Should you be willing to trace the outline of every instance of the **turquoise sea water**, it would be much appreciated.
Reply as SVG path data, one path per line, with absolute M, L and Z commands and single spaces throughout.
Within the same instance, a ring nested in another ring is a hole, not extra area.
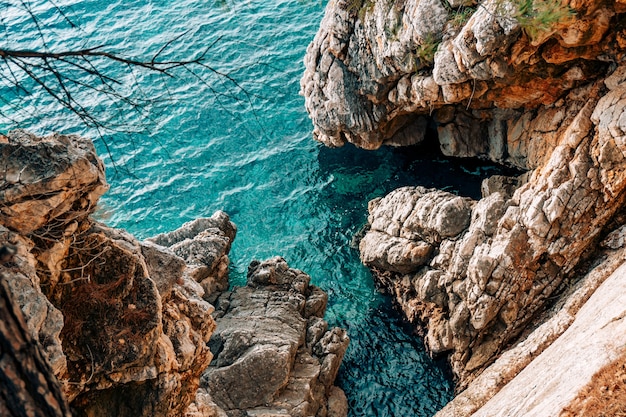
M 111 226 L 122 227 L 142 238 L 179 227 L 184 222 L 224 209 L 239 228 L 231 254 L 233 283 L 244 283 L 248 262 L 277 255 L 285 257 L 290 265 L 311 274 L 313 282 L 329 292 L 328 322 L 347 328 L 352 341 L 337 381 L 348 396 L 352 416 L 431 416 L 452 397 L 452 384 L 442 365 L 428 358 L 421 341 L 407 330 L 387 298 L 375 289 L 369 271 L 360 264 L 352 239 L 366 221 L 367 201 L 402 185 L 415 184 L 438 187 L 476 197 L 480 177 L 491 170 L 472 163 L 450 162 L 425 149 L 362 151 L 351 147 L 329 150 L 311 140 L 312 128 L 298 92 L 305 50 L 316 32 L 326 2 L 307 0 L 250 1 L 148 0 L 126 1 L 59 0 L 55 3 L 41 0 L 30 2 L 5 2 L 1 8 L 5 47 L 67 49 L 107 45 L 107 49 L 131 56 L 151 57 L 167 42 L 175 40 L 159 57 L 182 59 L 197 56 L 209 46 L 205 59 L 211 68 L 194 67 L 198 77 L 183 70 L 173 71 L 174 78 L 135 72 L 122 65 L 98 62 L 108 75 L 123 82 L 115 87 L 124 92 L 136 85 L 132 96 L 151 107 L 150 117 L 121 107 L 92 91 L 76 90 L 75 99 L 113 124 L 138 128 L 134 133 L 124 134 L 84 127 L 80 120 L 60 110 L 58 105 L 16 70 L 15 75 L 27 88 L 23 91 L 5 85 L 1 92 L 3 115 L 16 119 L 20 125 L 38 133 L 73 132 L 93 137 L 106 165 L 111 189 L 103 199 L 98 215 Z M 2 128 L 14 126 L 5 117 Z

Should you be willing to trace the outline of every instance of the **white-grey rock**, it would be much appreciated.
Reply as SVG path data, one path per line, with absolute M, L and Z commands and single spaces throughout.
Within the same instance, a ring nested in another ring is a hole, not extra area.
M 209 392 L 216 405 L 230 414 L 243 413 L 259 415 L 324 416 L 328 415 L 345 416 L 344 396 L 333 385 L 340 364 L 348 345 L 348 338 L 344 330 L 337 328 L 327 330 L 327 323 L 322 319 L 326 301 L 318 288 L 309 285 L 309 276 L 298 270 L 290 269 L 283 258 L 274 258 L 264 262 L 253 261 L 249 268 L 247 285 L 222 294 L 216 301 L 216 318 L 218 327 L 209 344 L 215 356 L 202 378 L 201 388 Z
M 370 204 L 370 230 L 362 240 L 360 246 L 363 262 L 375 269 L 396 273 L 382 277 L 409 319 L 421 319 L 425 311 L 434 311 L 429 324 L 427 341 L 431 349 L 438 352 L 449 349 L 452 366 L 462 388 L 494 359 L 503 346 L 516 337 L 553 294 L 563 280 L 595 246 L 595 241 L 626 198 L 626 136 L 621 127 L 624 109 L 620 104 L 626 95 L 626 86 L 613 82 L 613 89 L 605 93 L 600 86 L 582 88 L 588 94 L 582 107 L 578 98 L 567 105 L 568 111 L 579 109 L 575 116 L 561 114 L 564 109 L 547 106 L 537 111 L 535 128 L 552 125 L 566 119 L 572 121 L 563 128 L 557 128 L 558 143 L 524 185 L 511 193 L 515 185 L 496 185 L 496 179 L 487 185 L 489 195 L 477 203 L 441 192 L 409 187 L 398 189 Z M 422 267 L 437 272 L 440 278 L 433 289 L 434 281 L 424 282 L 417 280 L 417 288 L 412 290 L 406 282 L 406 273 L 417 271 Z M 606 240 L 605 247 L 620 246 L 617 232 Z M 426 241 L 431 246 L 419 256 L 413 256 Z
M 451 125 L 440 130 L 442 148 L 448 156 L 480 156 L 530 169 L 537 167 L 534 157 L 547 154 L 530 148 L 542 145 L 542 140 L 509 141 L 521 132 L 516 129 L 538 106 L 554 104 L 585 81 L 597 80 L 604 75 L 605 62 L 620 62 L 620 52 L 611 45 L 611 36 L 605 36 L 615 8 L 590 0 L 571 5 L 574 18 L 556 22 L 547 30 L 531 20 L 524 23 L 523 29 L 514 3 L 490 0 L 475 6 L 473 1 L 442 2 L 438 0 L 372 1 L 357 2 L 340 0 L 329 2 L 318 32 L 307 50 L 301 91 L 314 126 L 314 138 L 330 146 L 340 146 L 347 141 L 366 149 L 375 149 L 384 144 L 416 143 L 417 139 L 408 139 L 404 129 L 418 117 L 428 117 L 450 104 L 458 111 L 475 111 L 473 124 L 455 132 Z M 466 131 L 489 131 L 500 132 L 488 140 L 469 140 Z M 503 116 L 503 111 L 519 112 L 517 116 Z M 577 54 L 591 65 L 580 65 Z M 542 135 L 552 139 L 555 135 L 545 130 Z M 481 147 L 477 149 L 466 146 L 468 141 Z

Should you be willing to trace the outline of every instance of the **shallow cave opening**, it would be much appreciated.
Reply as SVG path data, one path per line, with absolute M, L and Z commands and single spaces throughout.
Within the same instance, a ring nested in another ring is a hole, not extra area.
M 349 143 L 339 148 L 330 148 L 320 145 L 318 160 L 321 174 L 336 178 L 336 186 L 327 197 L 331 199 L 337 198 L 336 191 L 343 200 L 347 197 L 366 202 L 377 197 L 382 197 L 397 188 L 405 186 L 423 186 L 427 188 L 435 188 L 475 199 L 481 199 L 481 184 L 483 180 L 495 175 L 514 177 L 521 175 L 524 171 L 496 163 L 485 159 L 452 157 L 444 155 L 441 150 L 435 121 L 430 117 L 423 141 L 416 145 L 398 147 L 384 146 L 376 150 L 363 150 Z
M 329 241 L 336 250 L 329 259 L 341 257 L 342 268 L 347 267 L 348 280 L 326 284 L 330 296 L 329 311 L 335 318 L 330 323 L 348 329 L 351 339 L 351 344 L 339 374 L 339 384 L 346 392 L 353 415 L 375 415 L 382 416 L 405 415 L 425 416 L 432 415 L 452 398 L 454 390 L 453 377 L 444 354 L 434 359 L 429 356 L 421 338 L 394 305 L 389 295 L 366 293 L 369 300 L 367 315 L 354 319 L 352 309 L 362 310 L 363 298 L 357 298 L 355 289 L 367 287 L 360 280 L 373 283 L 371 272 L 362 270 L 357 243 L 366 228 L 368 201 L 386 195 L 393 190 L 405 186 L 421 186 L 439 189 L 476 199 L 481 198 L 481 184 L 484 179 L 494 175 L 518 176 L 522 172 L 476 158 L 453 158 L 445 156 L 441 151 L 435 122 L 431 119 L 426 127 L 425 138 L 419 145 L 400 147 L 384 146 L 374 151 L 360 149 L 351 144 L 331 149 L 319 144 L 317 158 L 319 179 L 324 185 L 320 187 L 317 200 L 321 210 L 330 219 L 317 238 Z M 339 293 L 348 295 L 344 302 Z
M 525 172 L 520 169 L 503 165 L 483 158 L 477 157 L 464 158 L 447 156 L 443 154 L 439 140 L 436 122 L 430 117 L 423 141 L 419 144 L 405 147 L 389 148 L 393 158 L 396 162 L 408 185 L 419 185 L 429 188 L 435 188 L 478 200 L 481 196 L 481 184 L 484 179 L 497 175 L 512 177 L 517 177 Z

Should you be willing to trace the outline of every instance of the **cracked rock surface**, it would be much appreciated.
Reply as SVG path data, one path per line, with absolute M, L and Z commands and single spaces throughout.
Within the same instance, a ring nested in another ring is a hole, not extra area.
M 446 156 L 482 158 L 526 171 L 520 178 L 493 177 L 483 182 L 483 198 L 476 202 L 436 190 L 413 187 L 399 189 L 369 203 L 369 230 L 360 243 L 361 259 L 394 297 L 408 319 L 419 326 L 426 325 L 426 342 L 431 352 L 448 354 L 461 391 L 513 341 L 554 296 L 560 285 L 596 247 L 600 236 L 624 202 L 626 182 L 626 153 L 623 117 L 626 70 L 623 65 L 626 34 L 623 3 L 588 0 L 564 2 L 570 15 L 543 27 L 519 14 L 517 2 L 414 0 L 401 1 L 335 0 L 329 2 L 319 30 L 307 51 L 300 90 L 313 123 L 313 137 L 332 148 L 349 142 L 366 149 L 376 149 L 383 145 L 404 146 L 422 143 L 427 129 L 436 130 L 440 151 Z
M 220 297 L 219 317 L 232 315 L 230 330 L 220 332 L 220 344 L 240 347 L 239 351 L 214 347 L 221 366 L 227 361 L 247 364 L 256 384 L 240 385 L 241 375 L 234 379 L 223 368 L 224 378 L 208 388 L 199 383 L 213 356 L 208 343 L 216 328 L 212 303 L 228 286 L 228 254 L 237 229 L 223 211 L 188 223 L 175 230 L 141 242 L 126 232 L 103 225 L 90 218 L 99 197 L 107 188 L 103 165 L 89 140 L 76 136 L 53 135 L 44 139 L 18 130 L 0 138 L 0 162 L 4 175 L 0 180 L 0 274 L 25 317 L 29 331 L 40 346 L 76 415 L 94 415 L 107 417 L 168 416 L 206 417 L 225 414 L 211 399 L 211 395 L 238 409 L 267 402 L 298 415 L 345 416 L 348 409 L 344 393 L 332 385 L 349 339 L 341 329 L 328 330 L 323 317 L 326 305 L 326 293 L 310 284 L 308 275 L 288 268 L 285 262 L 279 259 L 251 266 L 250 286 Z M 259 344 L 245 346 L 258 355 L 248 356 L 241 341 Z M 273 389 L 259 390 L 268 380 Z M 237 310 L 251 316 L 237 318 Z
M 478 201 L 471 201 L 440 191 L 411 187 L 395 190 L 383 198 L 370 203 L 369 231 L 360 243 L 361 257 L 366 264 L 379 271 L 378 276 L 391 291 L 409 319 L 415 322 L 427 322 L 427 344 L 433 353 L 449 353 L 453 370 L 459 379 L 459 387 L 463 388 L 521 332 L 535 314 L 543 308 L 563 280 L 596 245 L 603 229 L 622 206 L 626 195 L 626 143 L 621 125 L 625 107 L 621 104 L 626 96 L 626 68 L 620 67 L 605 82 L 582 88 L 587 92 L 584 104 L 570 103 L 569 109 L 578 109 L 565 129 L 560 129 L 557 142 L 545 160 L 511 196 L 507 187 L 484 186 L 492 193 Z M 537 111 L 539 118 L 544 111 L 551 112 L 552 106 L 544 106 Z
M 442 153 L 452 156 L 477 156 L 529 169 L 537 167 L 535 159 L 542 156 L 541 148 L 520 153 L 520 146 L 544 146 L 522 142 L 528 132 L 525 126 L 535 116 L 532 109 L 557 103 L 571 91 L 594 80 L 600 80 L 622 60 L 626 37 L 622 16 L 626 9 L 622 2 L 604 2 L 597 0 L 568 1 L 564 5 L 573 17 L 554 21 L 547 27 L 541 27 L 538 22 L 520 22 L 515 3 L 490 0 L 484 2 L 427 0 L 388 1 L 372 0 L 334 0 L 329 2 L 318 32 L 307 50 L 301 92 L 314 126 L 314 137 L 329 146 L 340 146 L 347 142 L 366 149 L 375 149 L 384 144 L 402 146 L 420 143 L 424 137 L 424 126 L 430 123 L 437 127 Z M 566 116 L 557 112 L 547 117 L 555 121 Z M 519 160 L 522 154 L 529 160 Z
M 0 271 L 23 312 L 33 336 L 41 345 L 75 412 L 102 416 L 145 415 L 180 415 L 194 396 L 202 369 L 208 366 L 212 356 L 206 344 L 215 327 L 211 314 L 213 307 L 202 298 L 204 289 L 188 275 L 186 262 L 164 247 L 140 242 L 124 231 L 112 229 L 96 222 L 90 217 L 100 196 L 107 188 L 103 165 L 89 140 L 76 136 L 54 135 L 42 138 L 17 130 L 0 139 L 0 163 L 4 168 L 4 177 L 0 180 L 1 199 L 0 234 L 3 244 L 15 248 L 14 254 L 2 263 Z
M 215 358 L 202 377 L 201 388 L 211 393 L 212 401 L 229 416 L 283 415 L 288 416 L 346 416 L 347 404 L 343 391 L 332 385 L 349 342 L 345 331 L 338 328 L 329 329 L 322 317 L 326 308 L 327 297 L 325 293 L 309 283 L 310 277 L 301 271 L 290 268 L 283 258 L 273 258 L 264 262 L 253 261 L 249 267 L 247 285 L 222 294 L 216 300 L 216 313 L 217 329 L 210 342 Z

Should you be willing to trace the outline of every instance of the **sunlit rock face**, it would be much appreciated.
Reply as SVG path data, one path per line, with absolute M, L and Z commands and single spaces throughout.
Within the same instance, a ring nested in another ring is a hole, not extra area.
M 283 258 L 276 257 L 263 262 L 254 261 L 249 268 L 247 285 L 222 293 L 216 301 L 216 319 L 218 327 L 210 342 L 215 358 L 202 376 L 201 389 L 206 389 L 214 403 L 213 408 L 220 409 L 229 415 L 273 415 L 346 417 L 347 401 L 342 391 L 333 384 L 349 342 L 345 330 L 338 328 L 329 329 L 323 318 L 326 308 L 327 296 L 321 289 L 309 284 L 310 277 L 302 271 L 290 268 Z
M 92 143 L 77 136 L 54 135 L 41 138 L 23 131 L 14 131 L 5 136 L 0 136 L 0 229 L 1 243 L 13 249 L 14 254 L 8 263 L 3 263 L 2 269 L 14 297 L 20 304 L 35 339 L 40 342 L 55 373 L 60 375 L 67 371 L 67 359 L 63 351 L 59 335 L 63 327 L 63 314 L 44 294 L 59 280 L 64 260 L 73 242 L 72 236 L 87 219 L 98 199 L 108 188 L 105 178 L 103 164 L 97 157 Z
M 219 277 L 234 235 L 234 227 L 225 214 L 217 213 L 213 218 L 204 220 L 204 229 L 194 231 L 196 235 L 211 235 L 228 240 L 227 244 L 210 248 L 219 262 L 209 262 L 204 257 L 189 265 L 167 247 L 137 240 L 126 232 L 101 225 L 90 217 L 99 198 L 107 189 L 103 165 L 90 141 L 77 136 L 54 135 L 42 138 L 19 130 L 0 138 L 0 162 L 4 175 L 1 182 L 0 234 L 5 251 L 12 252 L 2 260 L 1 273 L 25 315 L 29 328 L 42 347 L 73 408 L 81 413 L 103 415 L 180 415 L 195 396 L 202 370 L 208 366 L 212 357 L 207 343 L 215 328 L 212 305 L 203 299 L 206 290 L 195 280 L 199 262 L 206 261 L 206 275 Z M 183 251 L 197 242 L 190 236 L 175 249 Z
M 259 398 L 278 407 L 294 409 L 292 415 L 345 416 L 348 410 L 344 393 L 332 385 L 349 341 L 342 329 L 328 329 L 323 317 L 327 296 L 321 289 L 309 285 L 309 276 L 289 268 L 281 258 L 251 265 L 249 286 L 220 296 L 218 315 L 224 323 L 231 321 L 217 336 L 219 342 L 209 342 L 216 329 L 213 303 L 228 287 L 229 251 L 237 229 L 224 211 L 185 224 L 178 229 L 141 242 L 126 232 L 100 224 L 90 217 L 99 198 L 107 189 L 103 165 L 89 140 L 76 136 L 53 135 L 44 139 L 18 130 L 0 138 L 0 162 L 4 175 L 0 180 L 0 274 L 24 314 L 31 334 L 38 341 L 76 415 L 121 416 L 221 416 L 225 411 L 210 400 L 212 395 L 226 410 L 258 407 Z M 251 364 L 257 378 L 254 384 L 232 386 L 242 378 L 223 369 L 224 361 Z M 236 350 L 214 349 L 220 363 L 209 367 L 213 356 L 210 346 L 240 346 Z M 241 348 L 241 340 L 255 341 L 249 350 L 266 352 L 257 356 Z M 236 319 L 239 310 L 258 316 L 258 323 L 247 318 Z M 204 372 L 218 367 L 223 375 L 216 381 Z M 260 395 L 258 385 L 264 383 L 267 389 Z
M 422 143 L 427 129 L 435 131 L 443 155 L 481 158 L 528 171 L 521 178 L 490 178 L 483 183 L 483 199 L 474 201 L 440 191 L 414 187 L 402 188 L 369 203 L 369 230 L 360 243 L 361 259 L 394 296 L 409 320 L 426 326 L 426 342 L 431 352 L 448 354 L 461 389 L 477 375 L 520 333 L 582 259 L 594 250 L 600 235 L 624 201 L 626 149 L 622 124 L 625 69 L 621 67 L 626 43 L 623 21 L 624 3 L 592 1 L 557 3 L 554 16 L 543 23 L 520 12 L 519 3 L 490 0 L 477 5 L 474 1 L 444 2 L 437 0 L 379 1 L 330 1 L 318 32 L 307 51 L 301 87 L 316 139 L 333 148 L 348 142 L 369 150 L 385 145 L 400 146 Z
M 0 219 L 1 224 L 17 233 L 30 234 L 46 225 L 61 223 L 70 226 L 75 222 L 85 218 L 92 212 L 98 199 L 108 188 L 105 178 L 103 163 L 98 159 L 92 143 L 77 136 L 54 135 L 43 138 L 18 130 L 0 138 L 0 158 L 2 177 Z
M 569 108 L 579 109 L 565 129 L 560 129 L 555 145 L 545 160 L 511 196 L 512 189 L 505 181 L 500 189 L 494 180 L 488 180 L 483 188 L 490 194 L 475 202 L 440 191 L 413 187 L 402 188 L 370 203 L 369 230 L 360 245 L 362 260 L 377 271 L 380 278 L 391 290 L 409 319 L 428 323 L 426 342 L 433 353 L 448 352 L 461 388 L 472 379 L 501 352 L 504 347 L 519 334 L 536 312 L 543 308 L 562 281 L 596 246 L 602 231 L 623 204 L 626 192 L 626 141 L 621 125 L 625 107 L 620 104 L 626 96 L 625 69 L 621 67 L 604 82 L 585 87 L 584 103 L 570 102 Z
M 601 79 L 621 61 L 626 37 L 620 19 L 625 9 L 622 3 L 607 3 L 594 0 L 573 2 L 563 5 L 558 16 L 546 24 L 524 18 L 514 3 L 491 0 L 477 6 L 474 1 L 444 2 L 437 0 L 382 1 L 370 0 L 336 0 L 329 3 L 317 34 L 307 51 L 301 91 L 314 126 L 314 138 L 330 146 L 340 146 L 347 141 L 366 149 L 375 149 L 384 144 L 399 146 L 420 143 L 424 137 L 424 126 L 430 122 L 437 130 L 442 151 L 449 156 L 476 156 L 531 169 L 537 167 L 559 135 L 554 131 L 572 115 L 562 109 L 562 101 L 570 91 L 591 81 Z M 548 106 L 542 115 L 534 111 L 541 106 Z M 533 121 L 536 128 L 532 131 L 528 125 Z

